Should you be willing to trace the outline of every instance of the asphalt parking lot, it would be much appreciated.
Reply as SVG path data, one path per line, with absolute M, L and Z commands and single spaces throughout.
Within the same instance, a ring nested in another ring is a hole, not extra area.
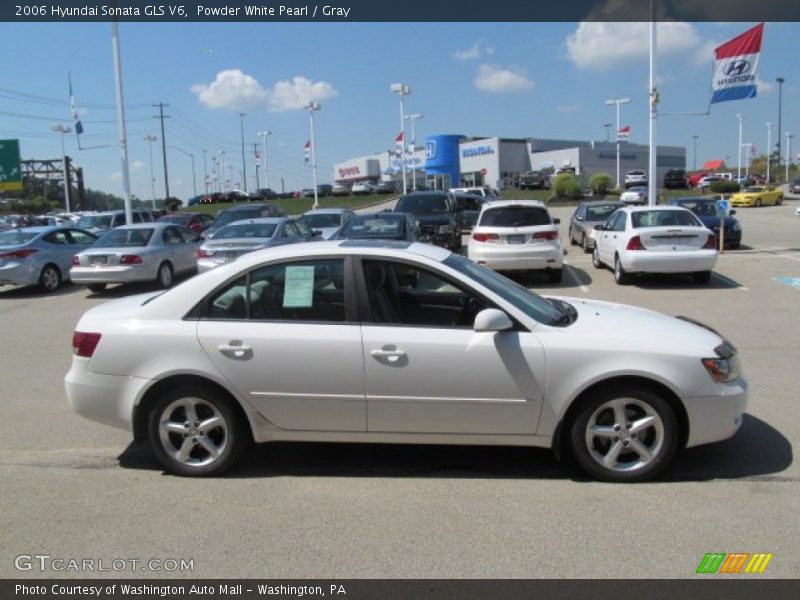
M 145 446 L 132 443 L 129 434 L 86 421 L 68 410 L 62 381 L 71 361 L 71 333 L 82 312 L 110 299 L 149 289 L 145 286 L 116 288 L 98 296 L 74 285 L 45 296 L 28 288 L 0 288 L 0 325 L 3 351 L 0 363 L 0 525 L 0 577 L 159 576 L 293 578 L 459 578 L 508 577 L 587 578 L 691 577 L 706 552 L 762 552 L 775 554 L 763 577 L 796 577 L 800 569 L 800 538 L 797 534 L 800 471 L 793 458 L 793 443 L 799 439 L 800 361 L 800 221 L 795 198 L 783 206 L 738 210 L 744 233 L 742 250 L 724 252 L 708 285 L 697 286 L 684 277 L 644 278 L 629 286 L 616 286 L 611 271 L 593 269 L 589 255 L 569 245 L 563 282 L 553 287 L 544 277 L 524 279 L 538 293 L 616 301 L 695 318 L 722 332 L 738 347 L 751 388 L 749 412 L 738 435 L 722 443 L 683 451 L 660 481 L 638 485 L 613 485 L 586 480 L 573 465 L 557 463 L 549 450 L 518 448 L 298 444 L 259 446 L 227 477 L 207 480 L 183 479 L 163 474 Z M 194 571 L 85 573 L 16 570 L 13 559 L 20 554 L 45 554 L 66 559 L 193 559 Z M 555 207 L 565 241 L 571 207 Z

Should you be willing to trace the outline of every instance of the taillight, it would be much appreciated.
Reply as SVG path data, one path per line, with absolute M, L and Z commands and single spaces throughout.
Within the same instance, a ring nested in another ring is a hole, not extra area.
M 93 354 L 101 338 L 101 333 L 91 333 L 75 331 L 73 334 L 72 346 L 75 355 L 90 358 Z
M 538 232 L 533 235 L 533 239 L 538 239 L 553 240 L 557 239 L 559 235 L 557 231 L 546 231 L 544 232 Z
M 201 248 L 196 251 L 196 254 L 197 258 L 201 258 L 212 257 L 214 254 L 214 252 Z
M 645 250 L 645 247 L 643 245 L 639 236 L 633 236 L 629 241 L 626 247 L 627 250 Z
M 141 264 L 142 260 L 141 256 L 137 255 L 122 255 L 120 259 L 120 264 L 123 265 Z
M 32 248 L 28 248 L 20 250 L 8 252 L 0 254 L 0 258 L 5 259 L 22 259 L 27 257 L 37 252 L 37 250 Z
M 477 242 L 486 242 L 492 240 L 498 240 L 500 239 L 498 234 L 490 233 L 473 233 L 472 238 Z
M 703 249 L 717 249 L 717 247 L 716 236 L 713 234 L 709 234 L 708 237 Z
M 78 256 L 76 255 L 72 257 L 71 262 L 72 266 L 80 266 L 80 261 Z

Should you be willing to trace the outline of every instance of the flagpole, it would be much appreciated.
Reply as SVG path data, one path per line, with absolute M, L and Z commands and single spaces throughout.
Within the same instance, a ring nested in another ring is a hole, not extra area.
M 314 192 L 314 202 L 313 209 L 319 209 L 317 178 L 317 169 L 315 145 L 314 111 L 319 111 L 321 107 L 319 103 L 313 102 L 309 102 L 306 107 L 309 111 L 310 115 L 311 150 L 312 169 Z
M 112 48 L 113 54 L 116 91 L 117 116 L 119 135 L 119 141 L 123 189 L 124 207 L 126 220 L 126 224 L 133 224 L 131 204 L 129 170 L 128 167 L 128 155 L 123 88 L 120 53 L 118 23 L 115 19 L 112 23 Z
M 657 139 L 656 132 L 659 98 L 656 83 L 657 23 L 655 19 L 655 1 L 651 0 L 650 43 L 650 105 L 649 136 L 648 203 L 651 207 L 657 204 Z

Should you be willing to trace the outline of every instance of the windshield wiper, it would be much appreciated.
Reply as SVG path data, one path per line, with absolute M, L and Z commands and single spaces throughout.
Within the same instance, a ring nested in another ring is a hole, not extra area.
M 563 301 L 551 298 L 546 299 L 555 307 L 556 307 L 562 315 L 551 324 L 554 326 L 570 325 L 577 317 L 577 310 L 569 304 Z

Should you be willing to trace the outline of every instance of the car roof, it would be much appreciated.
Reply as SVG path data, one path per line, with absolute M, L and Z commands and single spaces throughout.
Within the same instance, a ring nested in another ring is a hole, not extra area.
M 347 208 L 323 208 L 319 209 L 313 209 L 305 212 L 303 215 L 328 214 L 340 214 L 352 210 Z
M 257 218 L 249 219 L 244 219 L 236 221 L 230 222 L 219 229 L 224 229 L 236 225 L 241 225 L 246 223 L 253 224 L 279 224 L 280 222 L 289 220 L 288 217 L 261 217 Z
M 428 196 L 433 196 L 431 195 L 447 197 L 448 192 L 441 190 L 419 190 L 415 191 L 409 192 L 401 196 L 400 200 L 405 197 Z
M 547 206 L 543 201 L 523 199 L 521 200 L 499 200 L 488 202 L 484 205 L 484 210 L 487 210 L 499 208 L 504 208 L 512 206 L 520 206 L 537 207 L 547 209 Z
M 267 207 L 274 206 L 273 204 L 263 203 L 249 203 L 240 205 L 226 208 L 219 212 L 233 212 L 242 210 L 253 209 L 262 209 Z
M 627 206 L 621 209 L 629 213 L 649 211 L 655 210 L 658 211 L 688 211 L 688 209 L 679 206 L 669 205 L 656 205 L 654 206 Z
M 600 206 L 613 205 L 624 206 L 623 202 L 619 200 L 593 200 L 591 201 L 584 201 L 579 204 L 579 206 Z

